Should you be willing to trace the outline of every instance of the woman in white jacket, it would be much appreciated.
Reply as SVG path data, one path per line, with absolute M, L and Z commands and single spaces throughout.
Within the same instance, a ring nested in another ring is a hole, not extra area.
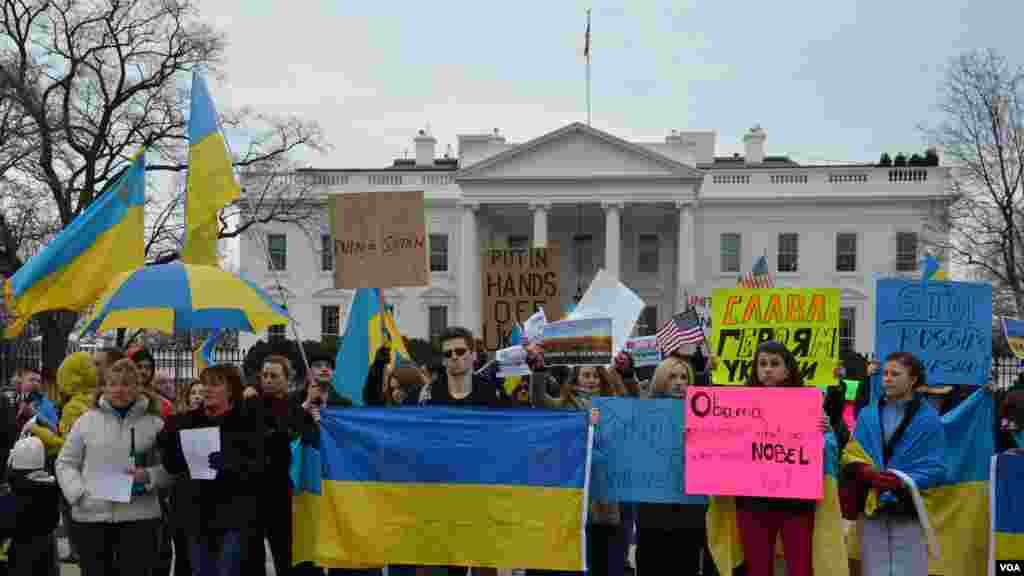
M 57 459 L 56 474 L 64 495 L 72 507 L 72 517 L 76 521 L 71 534 L 79 549 L 81 573 L 85 576 L 135 575 L 150 576 L 158 550 L 159 522 L 161 511 L 156 489 L 170 484 L 171 478 L 160 463 L 154 440 L 163 427 L 158 404 L 140 389 L 137 369 L 130 359 L 122 359 L 108 369 L 103 388 L 97 391 L 94 406 L 75 423 Z M 131 482 L 130 495 L 126 487 L 116 495 L 118 482 Z

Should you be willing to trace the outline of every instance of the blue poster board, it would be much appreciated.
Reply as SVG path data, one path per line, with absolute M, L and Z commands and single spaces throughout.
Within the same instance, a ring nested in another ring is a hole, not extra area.
M 592 405 L 600 410 L 600 419 L 596 427 L 591 467 L 590 499 L 601 501 L 700 504 L 708 502 L 706 496 L 688 496 L 683 494 L 684 476 L 684 453 L 685 413 L 683 401 L 670 399 L 645 399 L 598 397 Z
M 887 278 L 876 281 L 876 347 L 880 362 L 892 352 L 910 352 L 925 363 L 928 385 L 983 385 L 990 380 L 992 340 L 992 289 L 990 284 L 965 282 L 941 282 Z M 880 393 L 880 378 L 874 378 L 873 393 Z

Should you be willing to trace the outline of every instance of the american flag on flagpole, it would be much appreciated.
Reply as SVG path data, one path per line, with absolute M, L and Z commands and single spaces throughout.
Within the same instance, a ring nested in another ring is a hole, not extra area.
M 666 322 L 656 334 L 656 343 L 662 354 L 666 356 L 686 344 L 699 343 L 705 340 L 699 317 L 695 309 L 691 307 L 685 311 L 674 316 Z
M 768 269 L 767 257 L 763 254 L 755 262 L 750 273 L 745 276 L 740 278 L 738 283 L 740 287 L 751 289 L 752 288 L 774 288 L 774 281 Z

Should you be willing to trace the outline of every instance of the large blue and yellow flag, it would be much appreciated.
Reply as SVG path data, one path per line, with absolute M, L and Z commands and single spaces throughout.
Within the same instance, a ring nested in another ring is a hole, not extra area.
M 411 360 L 403 338 L 392 315 L 386 308 L 381 290 L 364 288 L 356 291 L 346 322 L 346 329 L 336 357 L 333 385 L 337 393 L 352 400 L 355 405 L 362 405 L 364 383 L 377 350 L 386 342 L 391 350 L 391 366 L 397 366 L 401 360 Z
M 951 576 L 962 574 L 979 574 L 984 572 L 988 556 L 989 498 L 989 462 L 994 450 L 993 425 L 993 397 L 987 390 L 980 388 L 954 410 L 939 418 L 931 407 L 923 404 L 896 451 L 888 467 L 905 472 L 914 479 L 924 499 L 930 522 L 936 534 L 940 554 L 939 558 L 929 555 L 929 574 Z M 854 435 L 843 454 L 843 465 L 859 462 L 878 468 L 881 457 L 881 432 L 876 404 L 862 409 Z M 877 507 L 877 490 L 869 492 L 866 511 L 869 515 Z M 852 558 L 860 558 L 859 545 L 854 536 L 849 551 Z M 934 419 L 941 423 L 941 433 L 935 433 Z
M 816 504 L 812 540 L 812 551 L 813 573 L 840 576 L 848 576 L 849 570 L 844 540 L 844 533 L 838 493 L 837 469 L 838 457 L 837 443 L 833 434 L 827 433 L 825 444 L 823 498 Z M 711 496 L 706 519 L 709 549 L 720 574 L 732 574 L 734 569 L 744 562 L 744 555 L 736 518 L 735 497 Z
M 193 75 L 189 124 L 189 150 L 187 186 L 185 205 L 185 229 L 181 258 L 183 263 L 218 266 L 217 240 L 219 233 L 218 211 L 228 203 L 240 197 L 240 187 L 234 176 L 231 157 L 220 129 L 218 115 L 205 80 L 199 70 L 194 70 Z
M 144 265 L 145 153 L 141 149 L 132 159 L 128 168 L 60 233 L 4 283 L 3 296 L 6 308 L 15 319 L 4 334 L 8 337 L 18 336 L 31 316 L 41 312 L 62 309 L 80 311 L 95 303 L 111 282 L 120 275 Z
M 1024 455 L 1004 453 L 993 457 L 991 462 L 993 515 L 991 529 L 991 552 L 989 562 L 989 574 L 1001 574 L 1020 573 L 1020 567 L 1024 562 L 1024 492 L 1021 487 L 1024 482 Z
M 467 566 L 573 571 L 585 571 L 584 534 L 588 483 L 587 472 L 592 440 L 586 414 L 566 411 L 482 410 L 430 407 L 405 407 L 401 408 L 327 409 L 322 413 L 321 432 L 322 475 L 316 557 L 318 566 L 333 567 L 396 564 Z

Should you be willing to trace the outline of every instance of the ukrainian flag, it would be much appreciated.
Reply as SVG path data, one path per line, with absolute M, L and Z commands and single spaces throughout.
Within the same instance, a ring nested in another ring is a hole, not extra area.
M 812 539 L 813 573 L 834 576 L 848 576 L 849 570 L 844 541 L 844 534 L 838 494 L 837 469 L 838 453 L 837 443 L 833 434 L 827 433 L 825 445 L 823 497 L 815 506 L 814 528 Z M 743 549 L 736 520 L 735 498 L 712 495 L 706 517 L 709 549 L 720 574 L 732 574 L 735 568 L 744 562 Z
M 992 541 L 989 574 L 1010 573 L 997 571 L 1000 562 L 1024 560 L 1024 499 L 1021 495 L 1020 482 L 1024 475 L 1024 456 L 1004 453 L 994 457 L 991 462 L 993 515 L 992 530 Z
M 979 388 L 974 394 L 940 419 L 943 431 L 941 435 L 926 431 L 932 427 L 927 423 L 938 415 L 926 404 L 922 405 L 913 423 L 908 428 L 890 464 L 890 468 L 901 470 L 914 478 L 924 498 L 930 521 L 936 533 L 941 554 L 940 559 L 930 555 L 929 574 L 950 576 L 984 573 L 988 557 L 989 471 L 988 463 L 994 450 L 993 427 L 993 398 L 987 390 Z M 872 404 L 861 411 L 856 430 L 843 455 L 843 465 L 860 462 L 876 467 L 881 455 L 881 441 L 877 404 Z M 871 490 L 865 510 L 870 515 L 877 506 L 877 491 Z M 859 558 L 859 541 L 850 541 L 850 557 Z M 917 469 L 908 470 L 907 460 L 918 460 Z
M 60 233 L 4 283 L 3 295 L 6 307 L 15 320 L 7 329 L 6 337 L 17 337 L 33 314 L 60 309 L 80 311 L 93 304 L 113 280 L 121 274 L 144 266 L 145 150 L 140 150 L 132 159 L 128 168 Z
M 411 360 L 403 338 L 392 315 L 387 309 L 380 289 L 357 289 L 347 320 L 345 333 L 336 357 L 336 367 L 333 384 L 335 389 L 339 394 L 352 400 L 355 405 L 362 405 L 362 392 L 369 369 L 377 350 L 386 342 L 391 350 L 391 365 L 396 366 L 402 359 Z
M 305 562 L 316 562 L 316 552 L 318 513 L 320 505 L 321 483 L 321 464 L 320 453 L 318 449 L 303 443 L 298 439 L 291 444 L 292 455 L 290 467 L 290 475 L 293 489 L 292 504 L 292 535 L 293 539 L 292 558 L 293 565 Z
M 234 177 L 231 158 L 219 126 L 218 115 L 205 80 L 196 69 L 193 74 L 189 123 L 189 163 L 185 209 L 185 231 L 181 260 L 187 264 L 218 266 L 217 240 L 219 232 L 218 210 L 241 195 L 240 188 Z
M 1019 359 L 1024 359 L 1024 321 L 1013 319 L 1003 318 L 1002 321 L 1004 333 L 1009 347 L 1012 353 Z
M 483 410 L 430 407 L 407 407 L 386 409 L 324 410 L 321 422 L 321 454 L 323 461 L 317 549 L 318 564 L 325 567 L 397 564 L 465 566 L 585 571 L 584 532 L 592 435 L 585 414 L 565 411 Z
M 195 350 L 193 358 L 195 367 L 195 371 L 197 375 L 214 363 L 213 358 L 213 353 L 218 341 L 223 334 L 222 330 L 213 330 L 200 346 Z

